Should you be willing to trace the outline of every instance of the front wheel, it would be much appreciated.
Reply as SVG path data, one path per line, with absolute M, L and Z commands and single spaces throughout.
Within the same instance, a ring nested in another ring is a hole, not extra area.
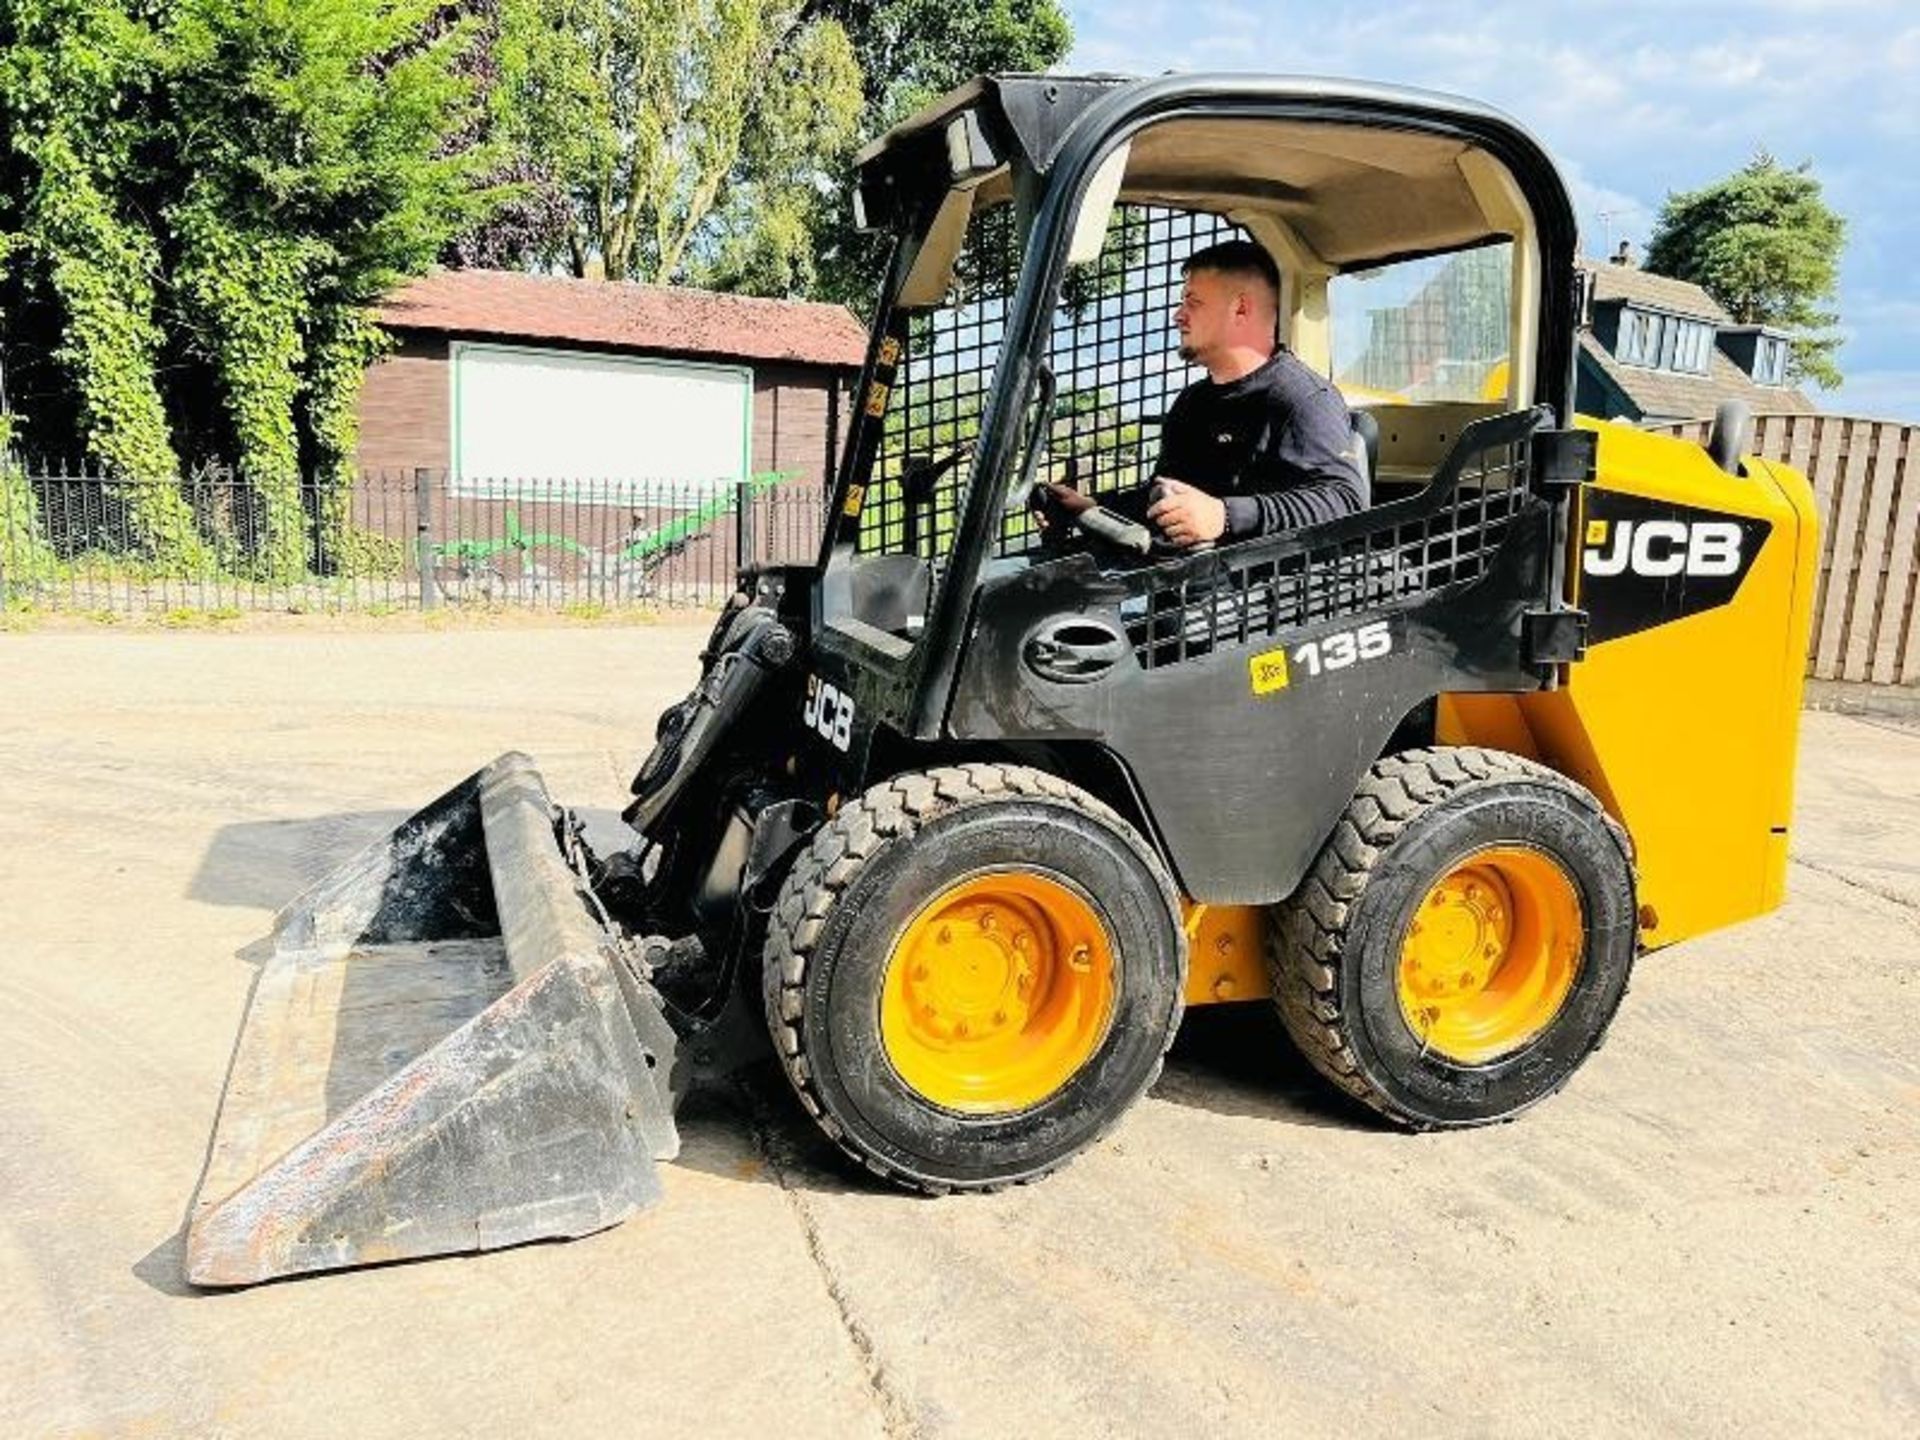
M 1180 1020 L 1186 945 L 1173 884 L 1154 852 L 1117 814 L 1068 782 L 1024 766 L 975 763 L 903 775 L 869 789 L 823 826 L 782 885 L 764 950 L 764 996 L 774 1044 L 799 1097 L 827 1135 L 876 1174 L 922 1190 L 990 1189 L 1043 1176 L 1098 1139 L 1151 1083 Z
M 1637 939 L 1634 879 L 1627 837 L 1590 792 L 1555 772 L 1511 754 L 1472 747 L 1439 747 L 1391 755 L 1373 766 L 1297 893 L 1277 909 L 1270 932 L 1270 967 L 1281 1018 L 1305 1056 L 1325 1077 L 1396 1122 L 1423 1129 L 1481 1124 L 1509 1117 L 1559 1089 L 1600 1043 L 1625 993 Z

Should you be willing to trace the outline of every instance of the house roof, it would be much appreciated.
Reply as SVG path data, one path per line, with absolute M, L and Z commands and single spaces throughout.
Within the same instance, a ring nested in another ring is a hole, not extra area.
M 692 289 L 476 269 L 437 271 L 398 290 L 381 305 L 378 319 L 389 329 L 560 341 L 625 349 L 858 368 L 863 362 L 868 339 L 864 328 L 844 306 L 757 298 Z
M 1712 416 L 1721 402 L 1730 399 L 1745 400 L 1755 413 L 1812 413 L 1817 408 L 1798 390 L 1787 387 L 1761 386 L 1716 348 L 1711 355 L 1709 374 L 1697 376 L 1622 364 L 1602 346 L 1590 331 L 1582 331 L 1579 340 L 1583 362 L 1592 365 L 1631 402 L 1643 420 L 1704 418 Z
M 1718 325 L 1731 325 L 1731 316 L 1699 286 L 1691 282 L 1650 273 L 1636 267 L 1582 258 L 1576 264 L 1595 275 L 1594 302 L 1621 301 L 1713 321 Z
M 1715 344 L 1706 375 L 1691 375 L 1621 363 L 1587 330 L 1578 337 L 1583 358 L 1647 420 L 1704 418 L 1713 415 L 1720 403 L 1731 398 L 1745 401 L 1756 413 L 1812 413 L 1817 408 L 1796 388 L 1759 385 Z M 1634 266 L 1582 258 L 1576 264 L 1594 275 L 1594 303 L 1619 302 L 1699 319 L 1721 330 L 1735 328 L 1729 313 L 1695 283 L 1649 273 Z

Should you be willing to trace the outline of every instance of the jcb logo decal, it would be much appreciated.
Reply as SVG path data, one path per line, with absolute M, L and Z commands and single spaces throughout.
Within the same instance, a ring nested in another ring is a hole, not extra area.
M 1654 578 L 1675 576 L 1718 577 L 1734 576 L 1742 570 L 1742 527 L 1733 521 L 1696 521 L 1691 523 L 1670 519 L 1618 520 L 1592 520 L 1587 527 L 1583 569 L 1590 576 L 1608 577 L 1627 573 Z
M 854 699 L 816 677 L 809 676 L 802 720 L 804 724 L 843 752 L 849 749 L 855 710 Z
M 1581 550 L 1581 605 L 1589 612 L 1589 643 L 1598 644 L 1687 618 L 1731 603 L 1767 541 L 1772 525 L 1763 519 L 1594 488 L 1588 492 Z

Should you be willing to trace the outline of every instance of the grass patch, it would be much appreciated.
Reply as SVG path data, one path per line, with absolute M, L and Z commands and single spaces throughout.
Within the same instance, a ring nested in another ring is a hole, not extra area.
M 177 606 L 161 612 L 156 616 L 156 623 L 167 629 L 206 629 L 219 628 L 238 621 L 243 617 L 240 610 L 230 606 L 203 608 Z

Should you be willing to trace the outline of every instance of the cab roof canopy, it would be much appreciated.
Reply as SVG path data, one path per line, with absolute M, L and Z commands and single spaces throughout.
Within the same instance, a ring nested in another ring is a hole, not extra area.
M 974 204 L 1002 199 L 1014 191 L 1017 171 L 1043 178 L 1079 127 L 1133 132 L 1117 189 L 1120 198 L 1280 221 L 1290 233 L 1288 262 L 1323 271 L 1361 268 L 1394 257 L 1456 249 L 1515 235 L 1537 220 L 1564 234 L 1571 264 L 1571 215 L 1561 180 L 1540 146 L 1514 120 L 1476 102 L 1417 90 L 1314 78 L 1198 75 L 1136 80 L 1124 77 L 1004 76 L 981 78 L 955 90 L 876 141 L 859 156 L 862 195 L 869 217 L 883 224 L 904 212 L 895 197 L 946 191 L 967 153 L 969 125 L 996 169 L 978 177 Z

